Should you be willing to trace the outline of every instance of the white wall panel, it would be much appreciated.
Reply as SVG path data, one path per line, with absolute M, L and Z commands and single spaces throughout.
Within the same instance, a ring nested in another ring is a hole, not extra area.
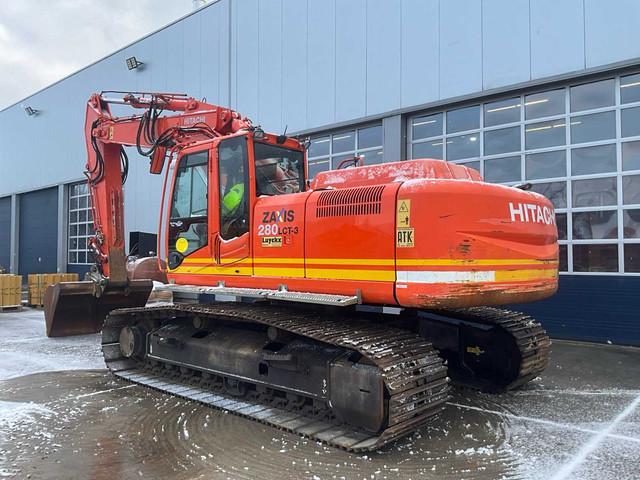
M 530 80 L 529 15 L 528 17 L 529 0 L 483 0 L 482 7 L 483 89 L 491 89 Z
M 283 51 L 282 70 L 282 91 L 283 121 L 290 132 L 304 129 L 307 125 L 307 67 L 308 63 L 307 54 L 308 44 L 307 11 L 307 0 L 282 0 L 282 15 L 284 28 L 282 34 Z
M 640 2 L 636 0 L 618 0 L 614 2 L 598 0 L 585 0 L 585 36 L 586 68 L 640 57 Z
M 207 12 L 216 18 L 217 22 L 211 25 L 207 24 L 203 21 L 203 38 L 206 38 L 204 32 L 212 32 L 214 36 L 217 32 L 218 42 L 207 50 L 203 50 L 202 54 L 203 58 L 209 55 L 208 50 L 214 50 L 214 56 L 218 57 L 217 62 L 212 65 L 213 70 L 210 74 L 213 76 L 217 74 L 218 80 L 218 94 L 216 101 L 225 106 L 230 106 L 231 102 L 231 30 L 230 20 L 231 14 L 230 0 L 220 0 L 216 7 L 207 9 Z
M 167 92 L 169 91 L 167 78 L 169 70 L 172 68 L 168 60 L 168 35 L 155 35 L 151 37 L 151 59 L 144 59 L 148 62 L 152 62 L 152 64 L 147 67 L 151 74 L 153 90 Z
M 258 0 L 233 1 L 232 24 L 232 31 L 235 47 L 232 52 L 235 57 L 235 78 L 231 81 L 234 92 L 235 103 L 234 107 L 244 115 L 256 120 L 258 112 L 259 78 L 259 41 Z
M 307 23 L 308 35 L 307 62 L 307 84 L 308 94 L 306 99 L 307 107 L 307 127 L 314 125 L 320 126 L 332 123 L 335 118 L 335 44 L 334 40 L 335 34 L 335 16 L 336 0 L 308 0 L 308 19 Z
M 151 38 L 145 38 L 131 47 L 125 50 L 125 57 L 119 69 L 121 69 L 122 65 L 126 65 L 126 57 L 134 56 L 140 61 L 145 62 L 153 62 L 153 47 Z M 125 72 L 135 79 L 136 89 L 139 91 L 151 91 L 154 89 L 153 80 L 153 70 L 150 68 L 143 68 L 147 67 L 146 63 L 143 67 L 130 71 L 125 68 L 123 72 Z M 109 79 L 108 75 L 104 78 Z
M 531 75 L 533 79 L 579 70 L 585 68 L 584 45 L 584 23 L 583 0 L 532 0 L 530 4 L 531 54 Z M 615 2 L 605 2 L 610 5 Z
M 458 96 L 482 90 L 482 59 L 481 2 L 474 0 L 440 0 L 440 97 L 445 98 Z
M 184 89 L 184 73 L 181 60 L 184 50 L 184 24 L 180 22 L 173 25 L 167 30 L 166 59 L 167 64 L 166 75 L 166 84 L 168 92 L 182 92 Z
M 335 112 L 337 121 L 341 121 L 366 116 L 367 66 L 367 31 L 366 27 L 367 9 L 367 0 L 351 0 L 347 2 L 340 2 L 336 15 L 335 55 L 336 75 Z
M 367 0 L 367 13 L 366 17 L 367 31 L 367 114 L 370 115 L 391 110 L 400 107 L 401 71 L 401 17 L 400 0 Z
M 192 16 L 183 20 L 183 51 L 181 59 L 171 59 L 179 68 L 182 67 L 183 73 L 183 85 L 179 92 L 183 93 L 187 92 L 196 98 L 202 98 L 201 82 L 202 77 L 201 73 L 202 69 L 201 58 L 201 25 L 199 16 Z
M 440 26 L 439 17 L 439 0 L 402 0 L 402 25 L 401 92 L 401 106 L 403 107 L 435 101 L 440 98 L 439 49 Z
M 282 37 L 282 0 L 272 0 L 268 2 L 259 2 L 259 56 L 258 60 L 259 82 L 258 115 L 254 120 L 266 130 L 280 132 L 282 131 L 282 54 L 283 50 Z
M 201 47 L 200 52 L 201 78 L 201 94 L 208 102 L 229 105 L 228 93 L 229 89 L 228 80 L 229 44 L 229 21 L 228 2 L 224 2 L 220 8 L 208 8 L 203 10 L 199 16 L 200 24 Z

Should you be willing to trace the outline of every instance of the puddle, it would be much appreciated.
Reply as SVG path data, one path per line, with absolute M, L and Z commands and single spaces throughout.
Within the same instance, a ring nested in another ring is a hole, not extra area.
M 493 396 L 458 390 L 440 416 L 411 436 L 400 440 L 375 453 L 352 454 L 245 419 L 113 378 L 104 369 L 42 373 L 0 381 L 0 477 L 41 479 L 84 478 L 111 480 L 141 478 L 166 479 L 218 478 L 275 479 L 417 479 L 545 479 L 550 477 L 578 451 L 630 398 L 627 392 L 607 391 L 597 395 L 576 395 L 574 391 L 554 393 L 543 384 L 530 384 L 525 390 L 507 395 Z M 589 469 L 581 473 L 584 478 L 615 479 L 619 464 L 627 472 L 640 467 L 638 459 L 632 459 L 630 442 L 640 446 L 640 439 L 625 438 L 623 434 L 636 432 L 637 414 L 605 441 L 606 449 L 595 452 L 607 459 L 606 463 L 589 463 Z M 629 460 L 623 462 L 616 458 L 617 451 Z M 583 412 L 582 423 L 573 421 Z
M 0 382 L 0 475 L 37 478 L 139 478 L 143 477 L 181 479 L 200 478 L 259 478 L 263 479 L 306 478 L 467 478 L 519 478 L 517 458 L 506 441 L 508 424 L 499 414 L 448 406 L 438 418 L 410 437 L 398 441 L 373 454 L 352 454 L 229 414 L 113 379 L 105 371 L 75 371 L 36 374 Z M 473 402 L 487 410 L 497 411 L 501 408 L 485 398 L 460 395 L 458 401 Z

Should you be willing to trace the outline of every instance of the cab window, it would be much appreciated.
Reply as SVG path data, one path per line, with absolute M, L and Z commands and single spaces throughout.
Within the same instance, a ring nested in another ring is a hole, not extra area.
M 208 152 L 200 152 L 183 156 L 177 170 L 170 215 L 169 238 L 169 252 L 177 252 L 185 256 L 207 244 L 208 202 Z
M 218 148 L 220 200 L 220 235 L 222 239 L 228 240 L 240 236 L 249 231 L 249 212 L 248 199 L 249 191 L 247 145 L 246 137 L 234 137 L 220 142 Z
M 256 181 L 256 189 L 257 195 L 276 195 L 292 193 L 297 193 L 304 190 L 304 157 L 303 152 L 289 149 L 261 142 L 254 142 Z

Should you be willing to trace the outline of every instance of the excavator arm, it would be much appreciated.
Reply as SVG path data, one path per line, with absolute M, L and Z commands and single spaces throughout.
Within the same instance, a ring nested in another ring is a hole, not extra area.
M 124 147 L 135 147 L 139 154 L 150 159 L 150 174 L 162 174 L 166 161 L 181 149 L 191 144 L 253 128 L 251 121 L 233 110 L 199 101 L 183 94 L 104 92 L 91 95 L 86 107 L 85 138 L 87 152 L 86 175 L 92 200 L 93 218 L 95 234 L 89 239 L 89 247 L 93 252 L 95 263 L 85 281 L 60 283 L 49 287 L 45 295 L 45 315 L 48 337 L 99 332 L 106 314 L 114 308 L 140 306 L 145 304 L 152 287 L 152 280 L 132 280 L 127 277 L 125 243 L 123 186 L 126 180 L 129 161 Z M 110 112 L 113 104 L 126 106 L 144 112 L 125 117 L 116 117 Z M 106 94 L 124 94 L 110 99 Z M 170 111 L 172 115 L 161 115 Z

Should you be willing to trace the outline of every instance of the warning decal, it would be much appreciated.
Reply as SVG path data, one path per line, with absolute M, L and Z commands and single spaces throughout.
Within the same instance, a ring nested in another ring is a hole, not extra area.
M 403 228 L 410 227 L 411 223 L 410 218 L 410 212 L 411 200 L 397 200 L 397 212 L 396 219 L 398 228 Z
M 410 247 L 414 247 L 414 228 L 397 228 L 397 239 L 396 243 L 397 247 L 405 248 Z

